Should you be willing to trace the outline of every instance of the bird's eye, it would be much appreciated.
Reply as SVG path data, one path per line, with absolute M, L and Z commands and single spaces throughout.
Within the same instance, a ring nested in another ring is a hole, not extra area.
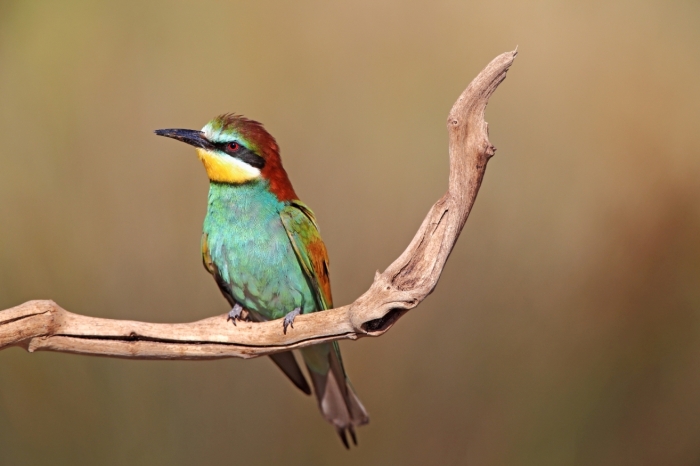
M 236 142 L 231 142 L 227 145 L 227 149 L 232 152 L 235 152 L 239 150 L 240 149 L 240 145 Z

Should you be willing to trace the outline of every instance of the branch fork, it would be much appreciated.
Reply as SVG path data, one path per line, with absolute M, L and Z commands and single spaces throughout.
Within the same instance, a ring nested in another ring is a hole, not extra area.
M 504 79 L 517 54 L 517 50 L 499 55 L 486 66 L 459 97 L 448 115 L 450 171 L 448 192 L 434 204 L 408 247 L 383 273 L 377 272 L 371 287 L 351 304 L 317 313 L 299 315 L 285 335 L 278 320 L 258 323 L 239 321 L 235 327 L 228 322 L 225 314 L 186 324 L 164 324 L 96 318 L 70 313 L 51 300 L 30 301 L 0 312 L 0 350 L 13 346 L 24 347 L 28 352 L 49 351 L 137 359 L 213 359 L 233 357 L 251 358 L 329 341 L 382 335 L 391 328 L 398 319 L 425 299 L 434 289 L 450 254 L 474 204 L 488 161 L 495 154 L 495 147 L 488 141 L 488 126 L 484 119 L 485 108 L 491 95 Z

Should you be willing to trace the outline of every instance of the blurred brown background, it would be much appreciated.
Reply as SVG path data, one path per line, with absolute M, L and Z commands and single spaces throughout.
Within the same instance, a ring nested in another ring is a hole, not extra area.
M 433 295 L 382 338 L 342 343 L 348 371 L 373 420 L 359 432 L 360 448 L 347 453 L 311 401 L 294 389 L 268 360 L 196 362 L 141 362 L 9 350 L 0 352 L 0 465 L 370 464 L 571 465 L 687 465 L 700 463 L 700 181 L 700 3 L 696 1 L 348 1 L 344 2 L 196 1 L 0 1 L 0 15 L 0 310 L 31 299 L 50 298 L 72 312 L 111 318 L 169 322 L 190 321 L 226 312 L 226 304 L 201 264 L 199 241 L 208 185 L 192 148 L 153 136 L 152 130 L 165 127 L 199 128 L 216 115 L 231 110 L 264 122 L 280 143 L 285 164 L 301 198 L 316 210 L 331 257 L 336 303 L 352 302 L 405 247 L 432 203 L 446 190 L 447 178 L 446 115 L 457 96 L 492 57 L 519 45 L 520 55 L 486 111 L 493 143 L 498 147 L 472 215 Z

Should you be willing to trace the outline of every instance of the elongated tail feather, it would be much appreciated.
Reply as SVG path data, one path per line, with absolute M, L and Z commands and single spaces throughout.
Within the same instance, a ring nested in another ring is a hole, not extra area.
M 356 446 L 355 427 L 363 425 L 369 422 L 369 417 L 364 407 L 355 393 L 345 374 L 337 343 L 315 345 L 301 350 L 311 378 L 321 413 L 328 422 L 334 425 L 344 445 L 348 448 L 347 432 Z

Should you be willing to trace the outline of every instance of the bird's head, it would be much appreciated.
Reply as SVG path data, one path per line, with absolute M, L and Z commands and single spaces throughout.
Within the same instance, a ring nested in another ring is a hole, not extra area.
M 281 162 L 278 145 L 275 140 L 260 123 L 235 114 L 224 114 L 207 123 L 201 131 L 182 129 L 163 129 L 154 131 L 158 135 L 173 138 L 196 147 L 197 153 L 205 168 L 210 181 L 235 185 L 265 180 L 270 183 L 270 188 L 280 200 L 296 199 L 296 195 Z

